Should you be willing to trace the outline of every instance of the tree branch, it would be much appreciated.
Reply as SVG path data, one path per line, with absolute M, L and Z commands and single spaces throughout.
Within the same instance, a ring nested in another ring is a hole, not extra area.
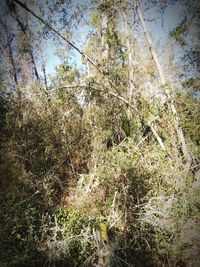
M 187 166 L 186 166 L 189 170 L 190 164 L 191 166 L 192 159 L 188 150 L 185 139 L 182 129 L 179 125 L 179 117 L 177 116 L 177 112 L 175 107 L 171 99 L 171 97 L 169 91 L 170 90 L 165 90 L 169 105 L 174 116 L 174 126 L 177 133 L 178 140 L 180 143 L 182 147 L 182 151 L 184 156 L 187 163 Z M 138 16 L 144 31 L 151 54 L 156 66 L 162 86 L 164 86 L 166 83 L 165 77 L 161 66 L 154 48 L 153 45 L 151 38 L 146 26 L 141 9 L 140 8 L 139 1 L 137 0 L 135 0 L 135 5 L 137 10 Z M 158 139 L 157 139 L 158 141 L 160 140 Z
M 52 26 L 46 21 L 35 13 L 35 12 L 28 8 L 25 4 L 18 0 L 13 0 L 13 1 L 24 9 L 29 13 L 36 18 L 41 22 L 48 28 L 55 33 L 62 39 L 66 42 L 72 47 L 80 54 L 91 64 L 93 65 L 98 72 L 102 73 L 101 71 L 89 57 L 83 52 L 73 43 L 70 41 L 65 37 L 56 29 Z
M 113 96 L 118 99 L 122 101 L 132 108 L 134 112 L 135 111 L 137 113 L 139 112 L 137 108 L 134 106 L 127 100 L 121 96 L 112 92 L 111 92 L 98 88 L 88 85 L 71 85 L 67 86 L 63 86 L 62 88 L 66 89 L 69 88 L 76 88 L 81 87 L 85 88 L 87 87 L 94 90 L 103 92 L 112 96 Z M 149 126 L 154 136 L 158 142 L 163 151 L 164 149 L 165 151 L 165 146 L 161 138 L 157 132 L 152 124 L 149 124 Z
M 131 104 L 130 103 L 130 102 L 123 97 L 115 93 L 107 91 L 103 89 L 88 85 L 70 85 L 68 86 L 62 86 L 61 88 L 65 89 L 72 88 L 89 88 L 94 90 L 103 92 L 116 98 L 120 100 L 130 106 L 134 111 L 138 113 L 138 109 L 134 106 Z M 53 90 L 48 90 L 51 91 L 55 91 Z

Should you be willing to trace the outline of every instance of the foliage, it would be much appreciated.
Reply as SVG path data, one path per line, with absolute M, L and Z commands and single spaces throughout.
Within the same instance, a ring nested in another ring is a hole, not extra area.
M 30 83 L 22 82 L 17 85 L 14 91 L 1 82 L 0 113 L 0 122 L 2 133 L 0 137 L 1 148 L 0 163 L 0 247 L 0 266 L 104 266 L 197 266 L 200 260 L 197 248 L 199 247 L 200 204 L 199 149 L 199 99 L 194 97 L 190 89 L 198 87 L 198 79 L 193 78 L 183 83 L 184 88 L 174 88 L 170 82 L 164 86 L 160 86 L 154 65 L 140 36 L 132 45 L 137 64 L 129 61 L 130 51 L 127 47 L 125 30 L 116 14 L 120 14 L 120 7 L 127 13 L 128 3 L 109 1 L 95 1 L 95 12 L 90 14 L 90 24 L 93 28 L 84 50 L 88 57 L 95 58 L 96 69 L 90 66 L 83 70 L 77 69 L 65 59 L 62 64 L 56 67 L 55 74 L 46 85 L 32 78 Z M 192 161 L 189 166 L 176 131 L 177 122 L 181 126 Z M 184 20 L 171 34 L 180 42 L 187 28 Z M 62 23 L 67 23 L 61 10 L 64 1 L 57 1 L 57 7 L 50 4 L 50 13 L 58 12 Z M 102 33 L 102 15 L 109 15 L 106 30 Z M 107 62 L 103 62 L 102 57 L 103 46 L 108 47 Z M 178 117 L 170 110 L 171 102 L 177 108 Z M 135 30 L 141 31 L 135 20 L 134 24 Z M 133 22 L 131 17 L 127 19 L 127 26 Z M 128 87 L 134 84 L 132 95 Z M 56 24 L 57 18 L 52 18 L 50 22 Z M 105 44 L 99 46 L 103 37 Z M 87 64 L 87 56 L 82 61 Z M 133 80 L 129 79 L 132 70 Z
M 179 45 L 184 46 L 186 44 L 183 38 L 182 39 L 182 35 L 186 32 L 188 28 L 187 27 L 187 21 L 184 19 L 174 30 L 170 32 L 170 36 L 175 38 L 176 41 Z

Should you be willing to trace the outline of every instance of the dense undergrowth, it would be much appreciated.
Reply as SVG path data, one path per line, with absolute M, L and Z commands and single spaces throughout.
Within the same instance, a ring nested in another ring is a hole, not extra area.
M 198 164 L 199 140 L 197 136 L 199 116 L 198 111 L 199 102 L 190 96 L 179 93 L 176 103 L 181 115 L 180 120 L 190 148 L 193 162 L 190 169 L 185 169 L 185 161 L 174 132 L 172 114 L 161 105 L 143 104 L 138 114 L 133 115 L 127 107 L 111 98 L 112 104 L 106 110 L 101 107 L 106 104 L 106 99 L 99 103 L 91 102 L 83 107 L 73 98 L 68 98 L 64 95 L 52 94 L 50 102 L 45 95 L 28 98 L 23 92 L 20 99 L 13 95 L 1 99 L 1 202 L 0 219 L 1 266 L 93 266 L 97 264 L 105 266 L 198 266 L 199 261 L 200 197 Z M 159 133 L 167 149 L 162 150 L 146 123 L 153 112 L 160 114 L 156 122 Z
M 200 71 L 192 69 L 198 61 L 199 41 L 197 45 L 194 60 L 188 44 L 185 51 L 190 60 L 183 63 L 188 70 L 183 84 L 179 79 L 181 66 L 174 66 L 173 59 L 178 64 L 180 55 L 172 55 L 174 46 L 170 49 L 163 47 L 159 50 L 163 55 L 158 57 L 145 23 L 159 21 L 168 5 L 173 8 L 172 1 L 98 1 L 80 1 L 84 5 L 70 8 L 70 1 L 5 1 L 5 11 L 8 19 L 0 23 L 4 30 L 3 43 L 6 56 L 0 71 L 0 125 L 1 129 L 0 180 L 0 267 L 46 266 L 131 267 L 198 267 L 200 262 L 200 176 L 199 163 L 200 142 L 199 135 L 200 129 L 199 98 L 197 92 L 199 88 L 199 77 L 187 80 L 187 76 L 196 75 Z M 47 77 L 43 55 L 47 52 L 42 44 L 52 42 L 58 46 L 57 53 L 62 63 L 56 67 L 54 77 Z M 186 19 L 171 34 L 179 44 L 186 45 L 184 38 L 199 9 L 189 1 L 182 1 L 191 8 L 194 16 L 189 16 L 186 8 Z M 69 46 L 82 56 L 83 68 L 78 70 L 73 66 L 78 57 L 72 54 Z M 83 47 L 77 48 L 73 43 L 81 45 L 79 34 L 83 36 Z M 139 3 L 145 11 L 147 18 L 143 18 Z M 36 71 L 41 67 L 43 74 Z M 157 30 L 156 34 L 161 35 L 161 30 Z M 158 58 L 163 58 L 161 65 Z M 146 8 L 146 4 L 153 8 Z

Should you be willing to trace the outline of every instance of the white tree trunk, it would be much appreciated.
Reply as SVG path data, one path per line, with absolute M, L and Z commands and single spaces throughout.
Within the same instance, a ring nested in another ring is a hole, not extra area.
M 109 20 L 108 13 L 105 11 L 102 12 L 102 16 L 101 33 L 101 38 L 102 56 L 102 71 L 104 72 L 106 71 L 108 67 L 109 57 L 109 46 L 107 40 L 107 35 L 109 23 Z
M 173 103 L 168 89 L 165 92 L 167 96 L 168 100 L 169 106 L 174 116 L 174 126 L 177 133 L 178 139 L 181 145 L 183 154 L 185 158 L 187 164 L 186 165 L 187 168 L 189 168 L 191 164 L 192 160 L 186 144 L 184 135 L 182 130 L 180 126 L 179 125 L 179 120 L 176 109 Z M 164 86 L 166 83 L 165 77 L 161 66 L 154 48 L 153 45 L 150 35 L 148 31 L 144 20 L 143 15 L 140 8 L 139 1 L 137 0 L 135 2 L 139 19 L 143 28 L 145 35 L 147 39 L 147 43 L 148 43 L 151 54 L 157 68 L 160 80 L 162 86 Z
M 133 93 L 135 88 L 134 86 L 133 79 L 134 75 L 133 66 L 133 56 L 134 58 L 133 51 L 133 40 L 130 27 L 128 23 L 128 19 L 129 15 L 124 12 L 123 11 L 124 24 L 126 35 L 126 44 L 128 52 L 128 81 L 127 96 L 129 100 L 129 102 L 131 102 Z

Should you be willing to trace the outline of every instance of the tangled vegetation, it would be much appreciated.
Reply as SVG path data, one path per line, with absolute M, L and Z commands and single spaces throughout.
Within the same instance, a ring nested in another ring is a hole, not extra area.
M 89 40 L 85 50 L 89 58 L 96 58 L 97 71 L 92 65 L 89 75 L 63 62 L 56 70 L 56 74 L 50 81 L 47 89 L 44 82 L 34 79 L 26 84 L 22 79 L 10 93 L 4 79 L 1 82 L 0 115 L 1 134 L 0 181 L 0 263 L 1 267 L 16 266 L 108 266 L 150 266 L 199 266 L 200 258 L 200 178 L 199 163 L 200 141 L 198 134 L 200 132 L 199 99 L 194 97 L 192 90 L 188 90 L 186 82 L 183 89 L 174 88 L 169 81 L 163 86 L 156 77 L 157 73 L 149 51 L 146 56 L 142 51 L 136 55 L 140 64 L 132 69 L 129 59 L 130 52 L 126 38 L 120 31 L 116 19 L 116 1 L 97 1 L 99 6 L 96 14 L 92 14 L 91 25 L 96 28 L 96 33 Z M 104 43 L 95 51 L 95 42 L 99 42 L 99 32 L 108 11 L 111 20 L 102 32 L 106 31 Z M 189 160 L 186 155 L 182 141 L 177 133 L 177 124 L 182 129 L 186 146 L 189 153 Z M 130 97 L 129 86 L 132 73 L 136 88 Z M 156 91 L 151 91 L 145 84 L 144 80 L 148 78 Z M 140 47 L 139 43 L 135 40 L 134 47 Z M 176 113 L 170 108 L 173 102 Z M 82 59 L 87 63 L 87 57 Z

